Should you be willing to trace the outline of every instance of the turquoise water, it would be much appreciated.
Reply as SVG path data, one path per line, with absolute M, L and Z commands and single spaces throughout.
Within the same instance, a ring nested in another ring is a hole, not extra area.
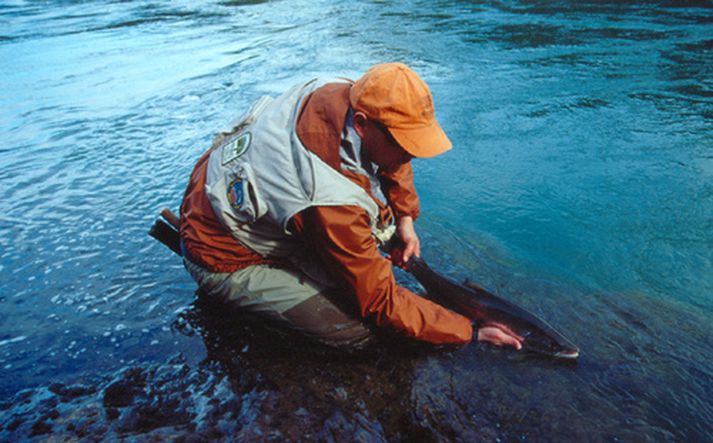
M 405 428 L 416 427 L 433 440 L 503 439 L 710 440 L 713 433 L 713 67 L 712 5 L 708 2 L 506 1 L 456 2 L 239 2 L 0 2 L 0 398 L 11 402 L 21 390 L 114 374 L 132 366 L 162 365 L 180 351 L 193 368 L 215 359 L 208 339 L 176 329 L 176 321 L 194 310 L 193 284 L 178 260 L 145 234 L 161 206 L 177 208 L 191 168 L 216 131 L 262 94 L 278 94 L 293 84 L 317 76 L 358 76 L 374 62 L 399 61 L 410 64 L 431 86 L 439 119 L 455 146 L 443 157 L 414 162 L 423 212 L 417 226 L 424 242 L 423 257 L 456 280 L 468 277 L 540 314 L 582 347 L 582 357 L 575 367 L 519 359 L 515 354 L 474 345 L 456 351 L 412 356 L 400 374 L 406 390 L 393 398 L 410 406 L 404 420 L 391 420 L 395 408 L 369 402 L 367 393 L 345 390 L 384 426 L 373 431 L 393 441 L 408 438 Z M 291 378 L 289 357 L 282 367 L 250 363 L 268 378 Z M 272 389 L 274 402 L 296 402 L 289 389 Z M 344 379 L 358 379 L 363 368 L 340 368 Z M 306 362 L 303 372 L 319 379 L 318 363 Z M 13 408 L 0 408 L 1 425 L 9 421 Z M 323 409 L 342 407 L 340 401 L 324 399 Z M 389 377 L 374 389 L 391 393 Z M 250 341 L 226 353 L 256 348 Z M 345 412 L 348 424 L 359 421 Z

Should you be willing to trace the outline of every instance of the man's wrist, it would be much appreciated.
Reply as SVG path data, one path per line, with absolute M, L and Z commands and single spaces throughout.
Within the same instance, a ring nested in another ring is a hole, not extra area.
M 408 223 L 413 224 L 413 217 L 409 216 L 410 215 L 406 215 L 397 218 L 397 224 L 400 225 L 404 223 Z

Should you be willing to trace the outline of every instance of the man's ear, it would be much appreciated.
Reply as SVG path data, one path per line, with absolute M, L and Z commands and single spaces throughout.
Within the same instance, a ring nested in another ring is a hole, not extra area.
M 364 137 L 365 130 L 365 126 L 368 120 L 367 116 L 363 112 L 357 111 L 353 116 L 353 121 L 352 119 L 353 126 L 360 138 Z

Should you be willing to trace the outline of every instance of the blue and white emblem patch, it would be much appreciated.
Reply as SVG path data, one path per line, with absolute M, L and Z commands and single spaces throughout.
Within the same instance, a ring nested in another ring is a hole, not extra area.
M 223 148 L 222 157 L 222 166 L 240 157 L 249 149 L 252 137 L 250 132 L 245 132 L 226 144 Z
M 231 182 L 227 189 L 227 197 L 230 204 L 234 209 L 238 209 L 242 206 L 244 196 L 243 185 L 243 181 L 241 178 L 237 178 Z

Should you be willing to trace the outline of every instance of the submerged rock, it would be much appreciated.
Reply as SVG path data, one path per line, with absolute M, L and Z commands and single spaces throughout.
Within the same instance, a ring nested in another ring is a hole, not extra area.
M 433 440 L 438 434 L 414 421 L 410 396 L 413 363 L 421 351 L 402 345 L 383 347 L 353 354 L 310 347 L 305 341 L 288 336 L 284 342 L 267 333 L 238 325 L 232 318 L 215 315 L 201 322 L 200 312 L 194 312 L 185 322 L 204 339 L 208 358 L 198 364 L 190 365 L 180 355 L 160 364 L 147 363 L 132 365 L 112 374 L 82 379 L 82 383 L 66 384 L 57 383 L 20 392 L 12 399 L 0 405 L 0 441 L 50 440 L 55 441 L 93 440 L 172 441 L 392 441 Z
M 326 441 L 386 441 L 383 425 L 370 416 L 363 401 L 350 403 L 345 390 L 336 402 L 333 393 L 335 389 L 323 380 L 304 384 L 299 374 L 294 380 L 280 380 L 286 384 L 276 383 L 282 368 L 275 373 L 265 375 L 248 366 L 243 368 L 240 375 L 230 376 L 218 365 L 209 362 L 193 368 L 175 359 L 164 364 L 135 366 L 124 369 L 113 377 L 97 378 L 92 385 L 86 384 L 67 385 L 58 384 L 22 391 L 0 409 L 0 441 L 49 440 L 114 440 L 128 437 L 140 441 L 155 440 L 204 441 L 244 441 L 267 440 L 294 441 L 304 439 Z
M 0 441 L 17 441 L 51 435 L 52 439 L 74 439 L 88 437 L 99 440 L 141 435 L 147 437 L 175 438 L 181 435 L 202 434 L 209 439 L 218 439 L 237 434 L 240 426 L 252 426 L 252 420 L 234 421 L 244 407 L 242 399 L 227 387 L 226 377 L 207 371 L 204 367 L 192 368 L 174 361 L 162 365 L 129 367 L 110 379 L 97 379 L 94 386 L 55 384 L 18 393 L 0 413 Z
M 139 368 L 131 368 L 122 372 L 117 379 L 111 382 L 103 391 L 103 405 L 106 407 L 122 407 L 127 406 L 133 403 L 137 396 L 144 396 L 145 392 L 144 388 L 146 383 L 145 376 Z
M 356 413 L 351 419 L 346 417 L 341 411 L 336 410 L 324 424 L 323 428 L 317 433 L 316 438 L 318 441 L 331 442 L 337 442 L 350 441 L 367 443 L 374 442 L 386 442 L 383 429 L 381 425 L 378 421 L 369 419 L 360 413 Z

